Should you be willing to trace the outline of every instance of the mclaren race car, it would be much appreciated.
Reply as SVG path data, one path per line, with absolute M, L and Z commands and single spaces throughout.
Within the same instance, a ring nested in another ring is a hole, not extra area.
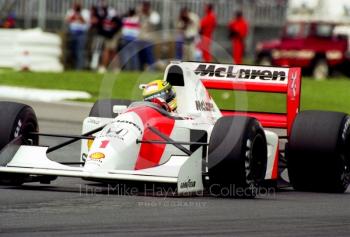
M 83 135 L 77 135 L 40 133 L 35 113 L 32 108 L 26 105 L 12 102 L 0 102 L 0 178 L 3 183 L 18 185 L 27 182 L 35 182 L 48 183 L 60 176 L 73 177 L 100 182 L 108 182 L 150 183 L 160 185 L 173 185 L 178 195 L 206 191 L 215 195 L 221 195 L 252 197 L 256 195 L 259 185 L 273 183 L 282 178 L 298 191 L 343 192 L 348 188 L 350 171 L 350 118 L 346 113 L 321 111 L 299 111 L 300 103 L 301 73 L 300 68 L 287 68 L 187 62 L 171 62 L 165 71 L 163 80 L 169 83 L 175 88 L 177 97 L 177 111 L 170 113 L 155 103 L 144 101 L 134 102 L 129 105 L 117 104 L 115 100 L 100 100 L 94 105 L 89 116 L 83 122 Z M 220 110 L 207 89 L 264 92 L 286 94 L 286 113 L 273 113 L 225 110 Z M 50 160 L 46 154 L 82 139 L 80 162 L 60 163 Z M 53 147 L 39 146 L 39 136 L 54 136 L 71 139 Z M 287 133 L 277 135 L 276 129 L 283 129 Z

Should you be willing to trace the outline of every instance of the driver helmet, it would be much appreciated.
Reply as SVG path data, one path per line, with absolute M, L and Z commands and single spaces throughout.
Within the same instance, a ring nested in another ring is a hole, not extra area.
M 143 86 L 143 91 L 142 95 L 144 99 L 144 101 L 147 101 L 159 103 L 159 101 L 160 101 L 166 104 L 167 110 L 169 110 L 169 112 L 175 111 L 177 107 L 176 94 L 175 90 L 171 85 L 169 82 L 162 80 L 155 80 Z

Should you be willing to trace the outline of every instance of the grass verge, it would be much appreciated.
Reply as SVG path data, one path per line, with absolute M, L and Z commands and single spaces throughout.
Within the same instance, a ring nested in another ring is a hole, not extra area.
M 109 74 L 103 75 L 91 72 L 78 72 L 70 71 L 62 73 L 46 73 L 16 72 L 9 70 L 5 70 L 0 72 L 0 85 L 6 85 L 47 89 L 55 89 L 76 90 L 85 91 L 91 94 L 92 98 L 88 100 L 82 100 L 93 102 L 100 98 L 116 98 L 137 100 L 142 98 L 138 85 L 156 79 L 162 78 L 162 73 L 152 73 L 124 72 L 117 74 Z M 315 81 L 310 78 L 305 78 L 302 82 L 302 93 L 301 106 L 302 110 L 313 109 L 340 111 L 346 112 L 350 114 L 350 79 L 344 78 L 335 78 L 325 81 Z M 211 92 L 220 107 L 225 108 L 231 108 L 243 109 L 247 108 L 252 111 L 258 111 L 281 112 L 285 111 L 285 96 L 277 94 L 231 92 L 213 91 Z

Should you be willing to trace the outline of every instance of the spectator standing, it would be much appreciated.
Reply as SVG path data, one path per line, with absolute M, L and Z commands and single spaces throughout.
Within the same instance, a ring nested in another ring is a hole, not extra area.
M 105 12 L 102 7 L 92 6 L 90 12 L 90 27 L 89 32 L 91 40 L 91 55 L 90 68 L 94 70 L 98 68 L 100 60 L 100 57 L 102 53 L 103 49 L 103 37 L 100 33 L 102 26 L 102 22 L 105 17 Z
M 126 17 L 122 20 L 123 24 L 122 29 L 122 36 L 123 48 L 121 51 L 121 62 L 124 69 L 131 70 L 138 70 L 140 67 L 138 56 L 138 44 L 137 40 L 139 36 L 140 32 L 140 19 L 138 15 L 136 14 L 136 10 L 134 9 L 130 9 Z
M 98 13 L 98 9 L 97 6 L 93 5 L 90 9 L 90 29 L 89 29 L 93 34 L 97 34 L 100 27 L 101 22 L 100 17 Z
M 139 42 L 140 48 L 139 57 L 142 70 L 146 67 L 144 66 L 147 65 L 149 69 L 153 69 L 155 61 L 154 56 L 154 52 L 153 45 L 156 39 L 155 31 L 160 22 L 160 18 L 159 14 L 155 11 L 151 9 L 151 5 L 148 1 L 142 2 L 140 13 L 139 11 L 140 21 L 140 29 Z
M 103 42 L 104 42 L 103 46 L 102 63 L 99 69 L 100 74 L 105 72 L 107 67 L 111 62 L 112 60 L 116 55 L 121 34 L 122 23 L 121 19 L 117 16 L 115 9 L 111 8 L 106 11 L 108 11 L 105 18 L 102 21 L 101 29 L 100 33 L 103 37 L 104 38 Z
M 75 62 L 75 69 L 79 70 L 84 68 L 85 60 L 85 45 L 87 36 L 87 32 L 89 27 L 89 12 L 86 10 L 82 10 L 80 4 L 74 4 L 72 9 L 69 9 L 66 15 L 65 19 L 68 24 L 69 35 L 70 39 L 70 45 L 71 53 Z
M 188 8 L 182 8 L 180 12 L 179 20 L 177 25 L 177 29 L 179 33 L 177 37 L 176 48 L 176 58 L 187 61 L 193 61 L 195 56 L 195 43 L 198 36 L 199 30 L 199 16 L 194 13 L 188 10 Z
M 204 61 L 205 62 L 211 62 L 212 60 L 211 50 L 212 36 L 216 26 L 217 25 L 216 16 L 214 12 L 213 6 L 212 4 L 208 4 L 205 9 L 205 14 L 200 23 L 200 30 L 201 38 L 200 47 Z
M 232 56 L 235 64 L 242 64 L 242 59 L 244 55 L 245 47 L 244 41 L 248 34 L 248 24 L 246 20 L 245 20 L 243 16 L 242 11 L 237 11 L 236 14 L 235 19 L 232 20 L 229 24 L 228 29 L 229 27 L 230 36 L 232 44 Z

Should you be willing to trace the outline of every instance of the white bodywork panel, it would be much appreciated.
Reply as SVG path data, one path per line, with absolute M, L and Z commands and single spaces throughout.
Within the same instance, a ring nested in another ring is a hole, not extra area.
M 149 182 L 172 183 L 177 184 L 179 194 L 203 190 L 201 167 L 201 159 L 202 149 L 199 149 L 190 156 L 173 156 L 165 163 L 156 167 L 139 170 L 109 170 L 91 171 L 84 167 L 73 167 L 57 163 L 48 159 L 46 155 L 47 147 L 25 146 L 21 146 L 13 158 L 11 162 L 8 163 L 6 167 L 0 167 L 0 172 L 21 173 L 26 174 L 74 177 L 90 179 L 115 180 L 123 180 Z M 182 183 L 194 182 L 194 185 L 187 186 Z
M 83 121 L 82 134 L 83 134 L 93 130 L 110 122 L 114 119 L 110 118 L 106 118 L 92 117 L 88 117 Z M 81 142 L 81 147 L 80 160 L 81 162 L 85 162 L 88 152 L 88 140 L 84 139 Z M 99 132 L 92 135 L 97 136 L 99 133 Z
M 211 97 L 202 83 L 196 76 L 193 71 L 192 64 L 185 63 L 181 63 L 181 68 L 183 71 L 184 86 L 172 86 L 175 88 L 177 97 L 177 110 L 179 114 L 190 117 L 194 116 L 199 113 L 201 117 L 205 118 L 209 122 L 214 124 L 216 120 L 222 116 L 221 112 L 215 102 Z M 203 103 L 210 106 L 210 110 L 199 110 L 197 103 Z M 168 79 L 167 78 L 168 72 L 172 65 L 178 65 L 175 63 L 167 67 L 164 74 L 164 80 Z
M 265 179 L 272 179 L 273 171 L 275 162 L 278 162 L 279 154 L 278 146 L 279 142 L 278 135 L 273 132 L 266 130 L 264 130 L 267 142 L 268 157 L 267 164 L 267 168 L 266 172 Z

